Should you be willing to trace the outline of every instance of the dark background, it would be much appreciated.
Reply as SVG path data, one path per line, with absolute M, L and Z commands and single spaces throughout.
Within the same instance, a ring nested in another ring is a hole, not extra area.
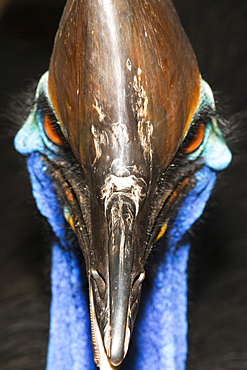
M 234 155 L 232 164 L 221 175 L 202 220 L 197 222 L 191 233 L 193 237 L 189 270 L 189 351 L 187 368 L 195 370 L 214 369 L 247 369 L 247 193 L 246 189 L 247 179 L 247 103 L 247 0 L 175 0 L 175 5 L 196 53 L 201 73 L 210 84 L 215 93 L 219 112 L 230 122 L 227 132 L 227 141 Z M 0 19 L 0 192 L 0 274 L 1 278 L 0 295 L 0 369 L 5 370 L 45 369 L 45 362 L 49 319 L 48 315 L 50 295 L 49 288 L 49 251 L 50 229 L 36 210 L 24 161 L 13 148 L 13 137 L 24 120 L 31 102 L 35 84 L 48 67 L 54 37 L 65 1 L 61 0 L 12 0 Z

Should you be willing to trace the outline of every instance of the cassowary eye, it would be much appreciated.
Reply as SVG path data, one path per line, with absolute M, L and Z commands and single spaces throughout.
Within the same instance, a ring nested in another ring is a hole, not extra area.
M 65 142 L 66 142 L 61 130 L 57 122 L 54 122 L 54 120 L 50 115 L 46 113 L 43 117 L 43 124 L 45 132 L 47 136 L 53 143 L 61 146 L 65 144 Z
M 60 146 L 64 146 L 67 142 L 63 134 L 57 119 L 51 108 L 49 106 L 45 97 L 44 98 L 43 94 L 39 100 L 38 108 L 42 122 L 44 130 L 45 133 L 47 137 L 52 143 Z
M 203 141 L 205 132 L 205 125 L 204 121 L 200 118 L 193 125 L 190 130 L 183 144 L 181 149 L 182 153 L 187 154 L 189 154 L 193 152 L 197 149 L 199 148 Z

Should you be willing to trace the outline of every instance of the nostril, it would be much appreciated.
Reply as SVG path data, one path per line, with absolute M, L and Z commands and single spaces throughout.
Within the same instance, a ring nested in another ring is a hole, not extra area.
M 106 283 L 104 278 L 102 274 L 98 271 L 94 269 L 91 270 L 91 275 L 96 284 L 96 286 L 98 289 L 99 295 L 101 300 L 104 301 L 105 294 L 106 290 Z
M 145 271 L 140 272 L 142 273 L 137 274 L 133 280 L 132 286 L 132 290 L 136 284 L 137 285 L 139 286 L 142 283 L 145 278 Z
M 145 273 L 143 270 L 142 272 L 137 274 L 134 278 L 132 283 L 131 296 L 130 302 L 130 306 L 133 310 L 133 304 L 135 307 L 136 303 L 138 306 L 139 302 L 139 296 L 141 288 L 141 285 L 143 281 L 145 278 Z

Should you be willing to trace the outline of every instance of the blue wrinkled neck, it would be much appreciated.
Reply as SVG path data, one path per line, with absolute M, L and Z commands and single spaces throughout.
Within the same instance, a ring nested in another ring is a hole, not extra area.
M 216 174 L 204 165 L 195 175 L 197 180 L 195 188 L 190 191 L 179 210 L 175 219 L 162 241 L 162 251 L 158 263 L 156 260 L 157 271 L 154 278 L 144 284 L 142 299 L 132 338 L 129 352 L 122 365 L 122 369 L 137 370 L 153 369 L 180 370 L 185 369 L 187 350 L 187 276 L 186 271 L 189 252 L 189 244 L 184 237 L 186 232 L 201 214 L 207 201 L 216 178 Z M 81 370 L 95 369 L 93 358 L 90 331 L 90 325 L 87 293 L 87 283 L 85 273 L 83 278 L 82 263 L 79 257 L 75 253 L 74 248 L 67 232 L 68 228 L 57 201 L 51 180 L 47 175 L 47 170 L 38 153 L 33 153 L 27 160 L 34 196 L 41 212 L 48 220 L 59 241 L 53 246 L 52 255 L 51 287 L 52 295 L 50 313 L 50 332 L 46 370 Z
M 186 366 L 187 348 L 187 333 L 188 329 L 187 318 L 187 265 L 189 254 L 189 239 L 186 232 L 201 215 L 216 180 L 216 174 L 205 166 L 195 174 L 197 182 L 195 188 L 190 191 L 179 210 L 174 221 L 162 241 L 163 253 L 159 250 L 156 260 L 157 272 L 150 284 L 144 284 L 143 297 L 137 319 L 130 349 L 130 358 L 133 353 L 133 361 L 128 368 L 132 370 L 155 370 L 159 369 L 172 370 L 184 370 Z
M 149 258 L 148 265 L 153 266 L 157 269 L 148 275 L 144 282 L 142 298 L 128 354 L 122 365 L 120 370 L 158 370 L 184 370 L 186 365 L 187 345 L 187 264 L 189 252 L 189 243 L 187 232 L 191 226 L 202 213 L 216 179 L 215 171 L 223 170 L 228 165 L 231 159 L 231 154 L 224 141 L 215 119 L 213 116 L 205 127 L 204 139 L 200 146 L 187 157 L 188 161 L 196 161 L 205 165 L 195 173 L 197 183 L 187 196 L 178 211 L 176 216 L 160 242 L 160 247 L 155 247 Z M 32 185 L 33 193 L 40 211 L 48 220 L 57 238 L 52 250 L 51 287 L 50 332 L 47 361 L 47 370 L 94 370 L 96 367 L 93 360 L 90 332 L 87 279 L 80 250 L 76 247 L 76 241 L 64 217 L 63 211 L 59 206 L 54 187 L 48 172 L 49 161 L 54 161 L 60 149 L 49 140 L 45 133 L 42 118 L 36 102 L 34 108 L 15 138 L 15 147 L 21 154 L 28 156 L 27 163 Z M 201 79 L 201 87 L 199 103 L 191 123 L 192 124 L 204 107 L 210 107 L 215 112 L 215 106 L 212 91 L 206 82 Z M 48 91 L 48 71 L 42 77 L 37 88 L 36 100 L 44 94 L 52 109 Z
M 169 249 L 164 258 L 157 267 L 157 273 L 151 286 L 144 286 L 142 300 L 136 323 L 131 345 L 130 350 L 130 358 L 133 354 L 133 363 L 130 363 L 129 369 L 142 370 L 146 369 L 153 370 L 161 369 L 172 370 L 181 370 L 185 369 L 187 350 L 187 331 L 188 329 L 186 317 L 187 311 L 187 276 L 186 271 L 189 252 L 189 244 L 186 243 L 178 248 L 174 246 Z
M 201 214 L 208 199 L 216 178 L 215 173 L 204 165 L 195 175 L 197 180 L 195 188 L 190 191 L 179 210 L 175 219 L 162 240 L 162 247 L 159 257 L 156 261 L 157 271 L 152 278 L 144 284 L 142 299 L 131 342 L 129 352 L 120 369 L 126 370 L 155 370 L 159 369 L 174 370 L 185 370 L 187 347 L 187 264 L 189 252 L 189 244 L 186 232 Z M 47 174 L 46 165 L 42 163 L 41 156 L 37 152 L 30 155 L 27 162 L 33 189 L 33 193 L 40 211 L 49 221 L 59 241 L 53 245 L 52 256 L 51 287 L 52 295 L 50 313 L 50 332 L 46 370 L 95 370 L 92 351 L 88 302 L 87 281 L 80 256 L 76 254 L 68 233 L 68 227 L 57 201 L 52 183 Z
M 122 366 L 122 370 L 139 370 L 154 369 L 181 370 L 185 368 L 187 349 L 187 322 L 186 318 L 187 308 L 187 276 L 186 271 L 189 252 L 189 243 L 182 245 L 177 249 L 174 245 L 167 253 L 164 260 L 159 264 L 156 275 L 151 287 L 145 285 L 143 297 L 134 332 L 132 339 L 129 353 Z M 46 370 L 53 370 L 58 369 L 65 370 L 69 369 L 74 370 L 95 369 L 92 352 L 88 304 L 86 294 L 85 283 L 81 279 L 81 271 L 77 256 L 72 252 L 63 250 L 60 246 L 55 244 L 52 253 L 52 269 L 51 276 L 52 298 L 50 312 L 50 335 Z
M 57 369 L 64 370 L 86 370 L 95 368 L 93 357 L 90 330 L 90 322 L 87 298 L 86 295 L 85 282 L 81 278 L 81 271 L 78 259 L 73 251 L 64 251 L 58 244 L 54 244 L 52 251 L 52 260 L 51 283 L 52 297 L 50 311 L 50 330 L 47 361 L 47 370 L 53 370 Z

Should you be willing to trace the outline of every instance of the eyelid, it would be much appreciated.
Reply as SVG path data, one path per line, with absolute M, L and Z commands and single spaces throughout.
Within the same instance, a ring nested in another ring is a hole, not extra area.
M 54 143 L 58 145 L 62 145 L 65 143 L 65 139 L 63 136 L 62 132 L 58 132 L 58 131 L 55 127 L 52 119 L 48 113 L 45 113 L 43 117 L 43 122 L 44 130 L 49 139 Z
M 185 154 L 190 154 L 196 151 L 200 146 L 203 143 L 205 134 L 205 124 L 203 120 L 199 119 L 191 128 L 182 146 L 182 152 Z M 193 134 L 192 138 L 189 137 Z
M 49 105 L 45 96 L 41 95 L 38 100 L 37 103 L 38 110 L 40 119 L 40 124 L 42 125 L 43 129 L 44 132 L 48 140 L 54 144 L 59 146 L 63 146 L 66 142 L 66 140 L 61 129 L 56 117 L 52 109 Z

